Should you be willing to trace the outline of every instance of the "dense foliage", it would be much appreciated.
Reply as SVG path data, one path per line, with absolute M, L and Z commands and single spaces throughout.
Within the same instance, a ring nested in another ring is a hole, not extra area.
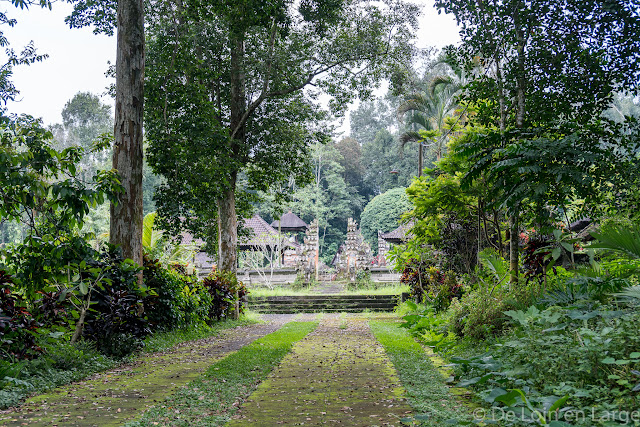
M 225 319 L 233 316 L 237 306 L 240 314 L 244 311 L 243 301 L 246 301 L 248 291 L 242 282 L 237 280 L 235 274 L 228 272 L 214 272 L 203 280 L 203 285 L 211 298 L 211 302 L 208 314 L 209 321 Z

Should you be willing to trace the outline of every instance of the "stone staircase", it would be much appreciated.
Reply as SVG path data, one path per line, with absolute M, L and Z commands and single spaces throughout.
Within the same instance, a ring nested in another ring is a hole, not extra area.
M 400 302 L 405 300 L 409 295 L 406 294 L 401 295 L 322 295 L 294 296 L 250 297 L 248 301 L 248 309 L 263 313 L 284 313 L 317 312 L 361 312 L 366 310 L 373 311 L 393 311 L 394 307 Z

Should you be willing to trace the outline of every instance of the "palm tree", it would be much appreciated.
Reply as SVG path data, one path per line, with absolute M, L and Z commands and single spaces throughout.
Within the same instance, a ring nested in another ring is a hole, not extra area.
M 419 176 L 421 176 L 423 167 L 423 148 L 425 141 L 432 140 L 435 147 L 436 159 L 441 159 L 446 138 L 441 137 L 445 128 L 445 119 L 454 113 L 458 107 L 457 96 L 467 80 L 459 73 L 452 73 L 434 74 L 438 67 L 434 67 L 431 74 L 425 78 L 426 82 L 419 83 L 417 89 L 406 98 L 398 108 L 398 115 L 400 119 L 408 128 L 400 137 L 400 147 L 402 151 L 408 142 L 415 142 L 420 144 L 419 155 Z M 441 60 L 437 65 L 445 62 Z

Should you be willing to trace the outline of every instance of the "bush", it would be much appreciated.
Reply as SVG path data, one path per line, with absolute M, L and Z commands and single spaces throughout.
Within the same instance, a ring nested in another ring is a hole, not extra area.
M 143 276 L 145 285 L 152 293 L 144 299 L 145 311 L 151 326 L 157 329 L 170 329 L 182 326 L 184 320 L 182 311 L 180 305 L 181 292 L 184 285 L 179 274 L 173 274 L 169 271 L 163 268 L 159 261 L 151 259 L 145 253 Z
M 640 316 L 636 310 L 622 310 L 617 306 L 599 305 L 591 300 L 565 308 L 555 306 L 542 311 L 533 306 L 525 310 L 509 311 L 505 313 L 515 330 L 488 348 L 488 352 L 471 358 L 453 358 L 457 376 L 463 376 L 467 385 L 473 385 L 485 401 L 498 405 L 498 392 L 518 388 L 525 390 L 530 401 L 536 406 L 541 407 L 552 398 L 567 396 L 567 404 L 579 411 L 600 415 L 609 411 L 630 412 L 637 409 L 637 393 L 640 388 L 640 351 L 640 337 L 637 326 Z M 594 425 L 588 418 L 579 425 Z
M 462 287 L 457 278 L 455 272 L 451 271 L 443 272 L 437 267 L 428 262 L 420 262 L 415 259 L 411 259 L 407 264 L 400 279 L 401 283 L 409 285 L 411 297 L 418 303 L 429 302 L 437 313 L 446 310 L 454 298 L 460 298 L 462 295 Z
M 208 323 L 210 319 L 210 309 L 212 305 L 213 298 L 204 284 L 193 279 L 185 282 L 180 292 L 180 306 L 184 320 L 180 326 L 186 326 L 197 325 L 203 323 Z M 177 274 L 179 273 L 169 272 L 172 274 Z M 180 277 L 185 278 L 185 276 Z
M 36 340 L 38 325 L 35 319 L 27 309 L 26 303 L 20 295 L 14 292 L 14 287 L 12 279 L 5 271 L 0 270 L 0 352 L 3 358 L 29 359 L 36 356 L 41 352 L 41 348 L 37 345 Z
M 195 325 L 207 321 L 211 297 L 203 285 L 197 281 L 195 276 L 186 274 L 182 269 L 165 269 L 157 260 L 153 260 L 145 255 L 144 274 L 145 285 L 149 288 L 150 294 L 144 300 L 145 309 L 150 325 L 157 329 L 169 330 L 175 328 L 182 328 Z
M 33 303 L 33 314 L 36 320 L 39 324 L 41 328 L 51 328 L 64 333 L 68 328 L 69 320 L 69 305 L 67 295 L 61 291 L 38 291 L 40 297 Z
M 214 319 L 219 320 L 229 317 L 234 312 L 236 300 L 240 302 L 245 301 L 248 291 L 242 282 L 237 280 L 236 276 L 231 272 L 219 272 L 217 270 L 203 280 L 203 284 L 212 299 L 208 316 L 210 321 Z M 243 304 L 240 304 L 240 314 L 244 311 Z M 238 299 L 235 298 L 237 293 Z
M 142 340 L 150 331 L 145 315 L 143 299 L 146 295 L 145 289 L 138 286 L 137 275 L 139 267 L 124 260 L 119 250 L 110 245 L 102 251 L 100 259 L 91 263 L 93 267 L 102 269 L 105 277 L 109 284 L 102 289 L 95 289 L 91 296 L 92 304 L 86 318 L 83 333 L 84 337 L 96 342 L 99 350 L 105 354 L 120 357 L 126 356 L 144 345 Z

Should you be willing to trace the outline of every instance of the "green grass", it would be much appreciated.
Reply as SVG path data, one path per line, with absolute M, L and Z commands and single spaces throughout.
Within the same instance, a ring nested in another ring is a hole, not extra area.
M 186 386 L 162 403 L 149 410 L 140 420 L 125 424 L 130 427 L 162 425 L 183 426 L 217 426 L 224 425 L 242 403 L 246 399 L 280 362 L 283 357 L 290 351 L 294 343 L 303 338 L 317 326 L 317 322 L 290 322 L 279 330 L 259 339 L 212 365 L 202 377 Z
M 271 289 L 264 287 L 257 287 L 249 288 L 250 293 L 250 297 L 286 296 L 302 296 L 319 295 L 321 294 L 310 289 L 300 290 L 294 290 L 289 287 L 278 286 Z M 337 294 L 331 294 L 334 295 L 400 295 L 398 294 L 409 292 L 409 287 L 406 285 L 399 285 L 385 285 L 375 289 L 345 290 Z
M 373 333 L 384 348 L 397 371 L 407 395 L 409 403 L 416 413 L 415 420 L 422 421 L 422 425 L 435 426 L 444 425 L 450 422 L 456 424 L 453 420 L 470 421 L 471 417 L 469 408 L 455 398 L 444 383 L 444 379 L 442 375 L 429 359 L 427 355 L 422 348 L 409 334 L 405 329 L 400 328 L 397 322 L 370 321 L 370 326 Z
M 218 322 L 210 326 L 205 324 L 195 325 L 190 327 L 155 333 L 149 336 L 145 340 L 145 345 L 143 351 L 149 353 L 167 350 L 182 342 L 202 339 L 218 335 L 223 330 L 246 325 L 257 323 L 258 319 L 255 313 L 249 312 L 244 314 L 237 320 L 229 320 Z

